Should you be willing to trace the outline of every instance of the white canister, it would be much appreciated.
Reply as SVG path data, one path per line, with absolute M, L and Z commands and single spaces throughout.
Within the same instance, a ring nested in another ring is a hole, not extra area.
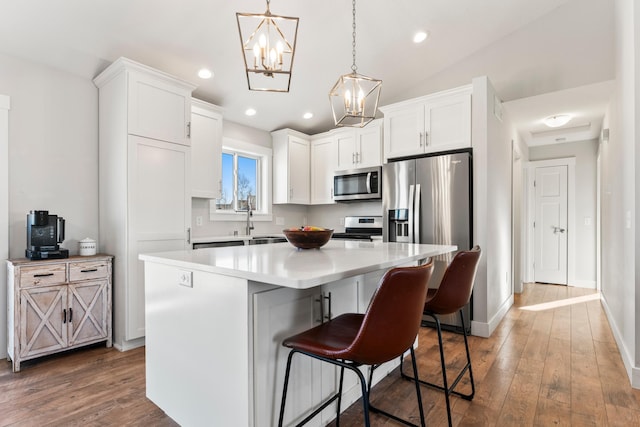
M 87 237 L 87 238 L 83 239 L 79 241 L 79 255 L 82 256 L 91 256 L 96 254 L 96 247 L 97 249 L 96 241 Z

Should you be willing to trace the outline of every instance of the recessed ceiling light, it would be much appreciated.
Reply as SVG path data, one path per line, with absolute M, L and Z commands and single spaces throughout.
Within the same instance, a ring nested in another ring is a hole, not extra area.
M 558 115 L 550 116 L 544 119 L 544 123 L 549 127 L 555 128 L 558 127 L 562 126 L 566 124 L 570 121 L 572 117 L 570 115 L 564 114 L 560 114 L 562 115 Z
M 213 74 L 209 69 L 203 68 L 198 71 L 198 77 L 200 77 L 202 79 L 210 79 L 213 75 Z
M 423 31 L 420 31 L 415 34 L 413 39 L 414 43 L 420 43 L 426 40 L 428 36 L 428 33 Z
M 304 113 L 303 118 L 305 119 L 309 119 L 313 117 L 313 113 L 309 112 L 305 112 L 307 113 Z
M 256 110 L 252 108 L 250 108 L 246 110 L 245 113 L 248 116 L 254 116 L 256 114 Z

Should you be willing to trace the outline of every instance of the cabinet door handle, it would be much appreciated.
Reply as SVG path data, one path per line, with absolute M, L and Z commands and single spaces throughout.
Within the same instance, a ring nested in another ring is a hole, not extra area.
M 290 199 L 293 198 L 293 188 L 290 188 L 290 197 L 289 195 Z
M 419 146 L 422 147 L 423 143 L 422 145 L 423 133 L 421 132 L 419 132 Z
M 190 138 L 191 136 L 191 122 L 188 122 L 187 125 L 187 138 Z
M 354 151 L 352 154 L 352 164 L 355 164 L 356 163 L 355 156 L 356 153 Z
M 92 268 L 94 269 L 83 269 L 79 271 L 82 273 L 96 272 L 99 270 L 96 268 Z
M 429 136 L 428 132 L 425 131 L 424 134 L 424 143 L 425 147 L 428 146 L 428 136 Z
M 187 228 L 187 244 L 191 244 L 191 228 L 189 228 L 191 227 Z
M 73 314 L 72 309 L 73 308 L 69 308 L 69 317 L 68 322 L 71 323 L 72 321 Z
M 360 157 L 360 153 L 358 152 L 355 153 L 356 160 L 356 164 L 360 163 L 361 162 Z
M 64 325 L 67 321 L 67 313 L 66 309 L 63 309 L 63 323 Z
M 35 274 L 34 277 L 45 277 L 52 276 L 55 274 L 53 273 L 43 273 L 41 274 Z

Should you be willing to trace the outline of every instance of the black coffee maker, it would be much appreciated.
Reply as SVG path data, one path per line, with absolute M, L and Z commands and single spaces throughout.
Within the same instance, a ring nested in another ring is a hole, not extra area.
M 59 247 L 58 243 L 63 243 L 65 236 L 65 222 L 64 218 L 54 215 L 50 215 L 48 211 L 40 210 L 35 210 L 27 214 L 27 242 L 26 257 L 33 260 L 68 258 L 69 254 L 68 250 Z

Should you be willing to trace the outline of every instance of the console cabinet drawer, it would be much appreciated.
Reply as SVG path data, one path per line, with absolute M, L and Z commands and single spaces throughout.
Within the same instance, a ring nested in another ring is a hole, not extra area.
M 51 265 L 40 265 L 28 267 L 22 267 L 20 270 L 20 287 L 46 286 L 50 285 L 63 284 L 67 281 L 66 274 L 66 264 L 55 264 Z
M 72 262 L 69 266 L 69 281 L 78 281 L 103 278 L 106 278 L 109 272 L 108 263 L 105 261 L 97 261 L 93 262 Z

